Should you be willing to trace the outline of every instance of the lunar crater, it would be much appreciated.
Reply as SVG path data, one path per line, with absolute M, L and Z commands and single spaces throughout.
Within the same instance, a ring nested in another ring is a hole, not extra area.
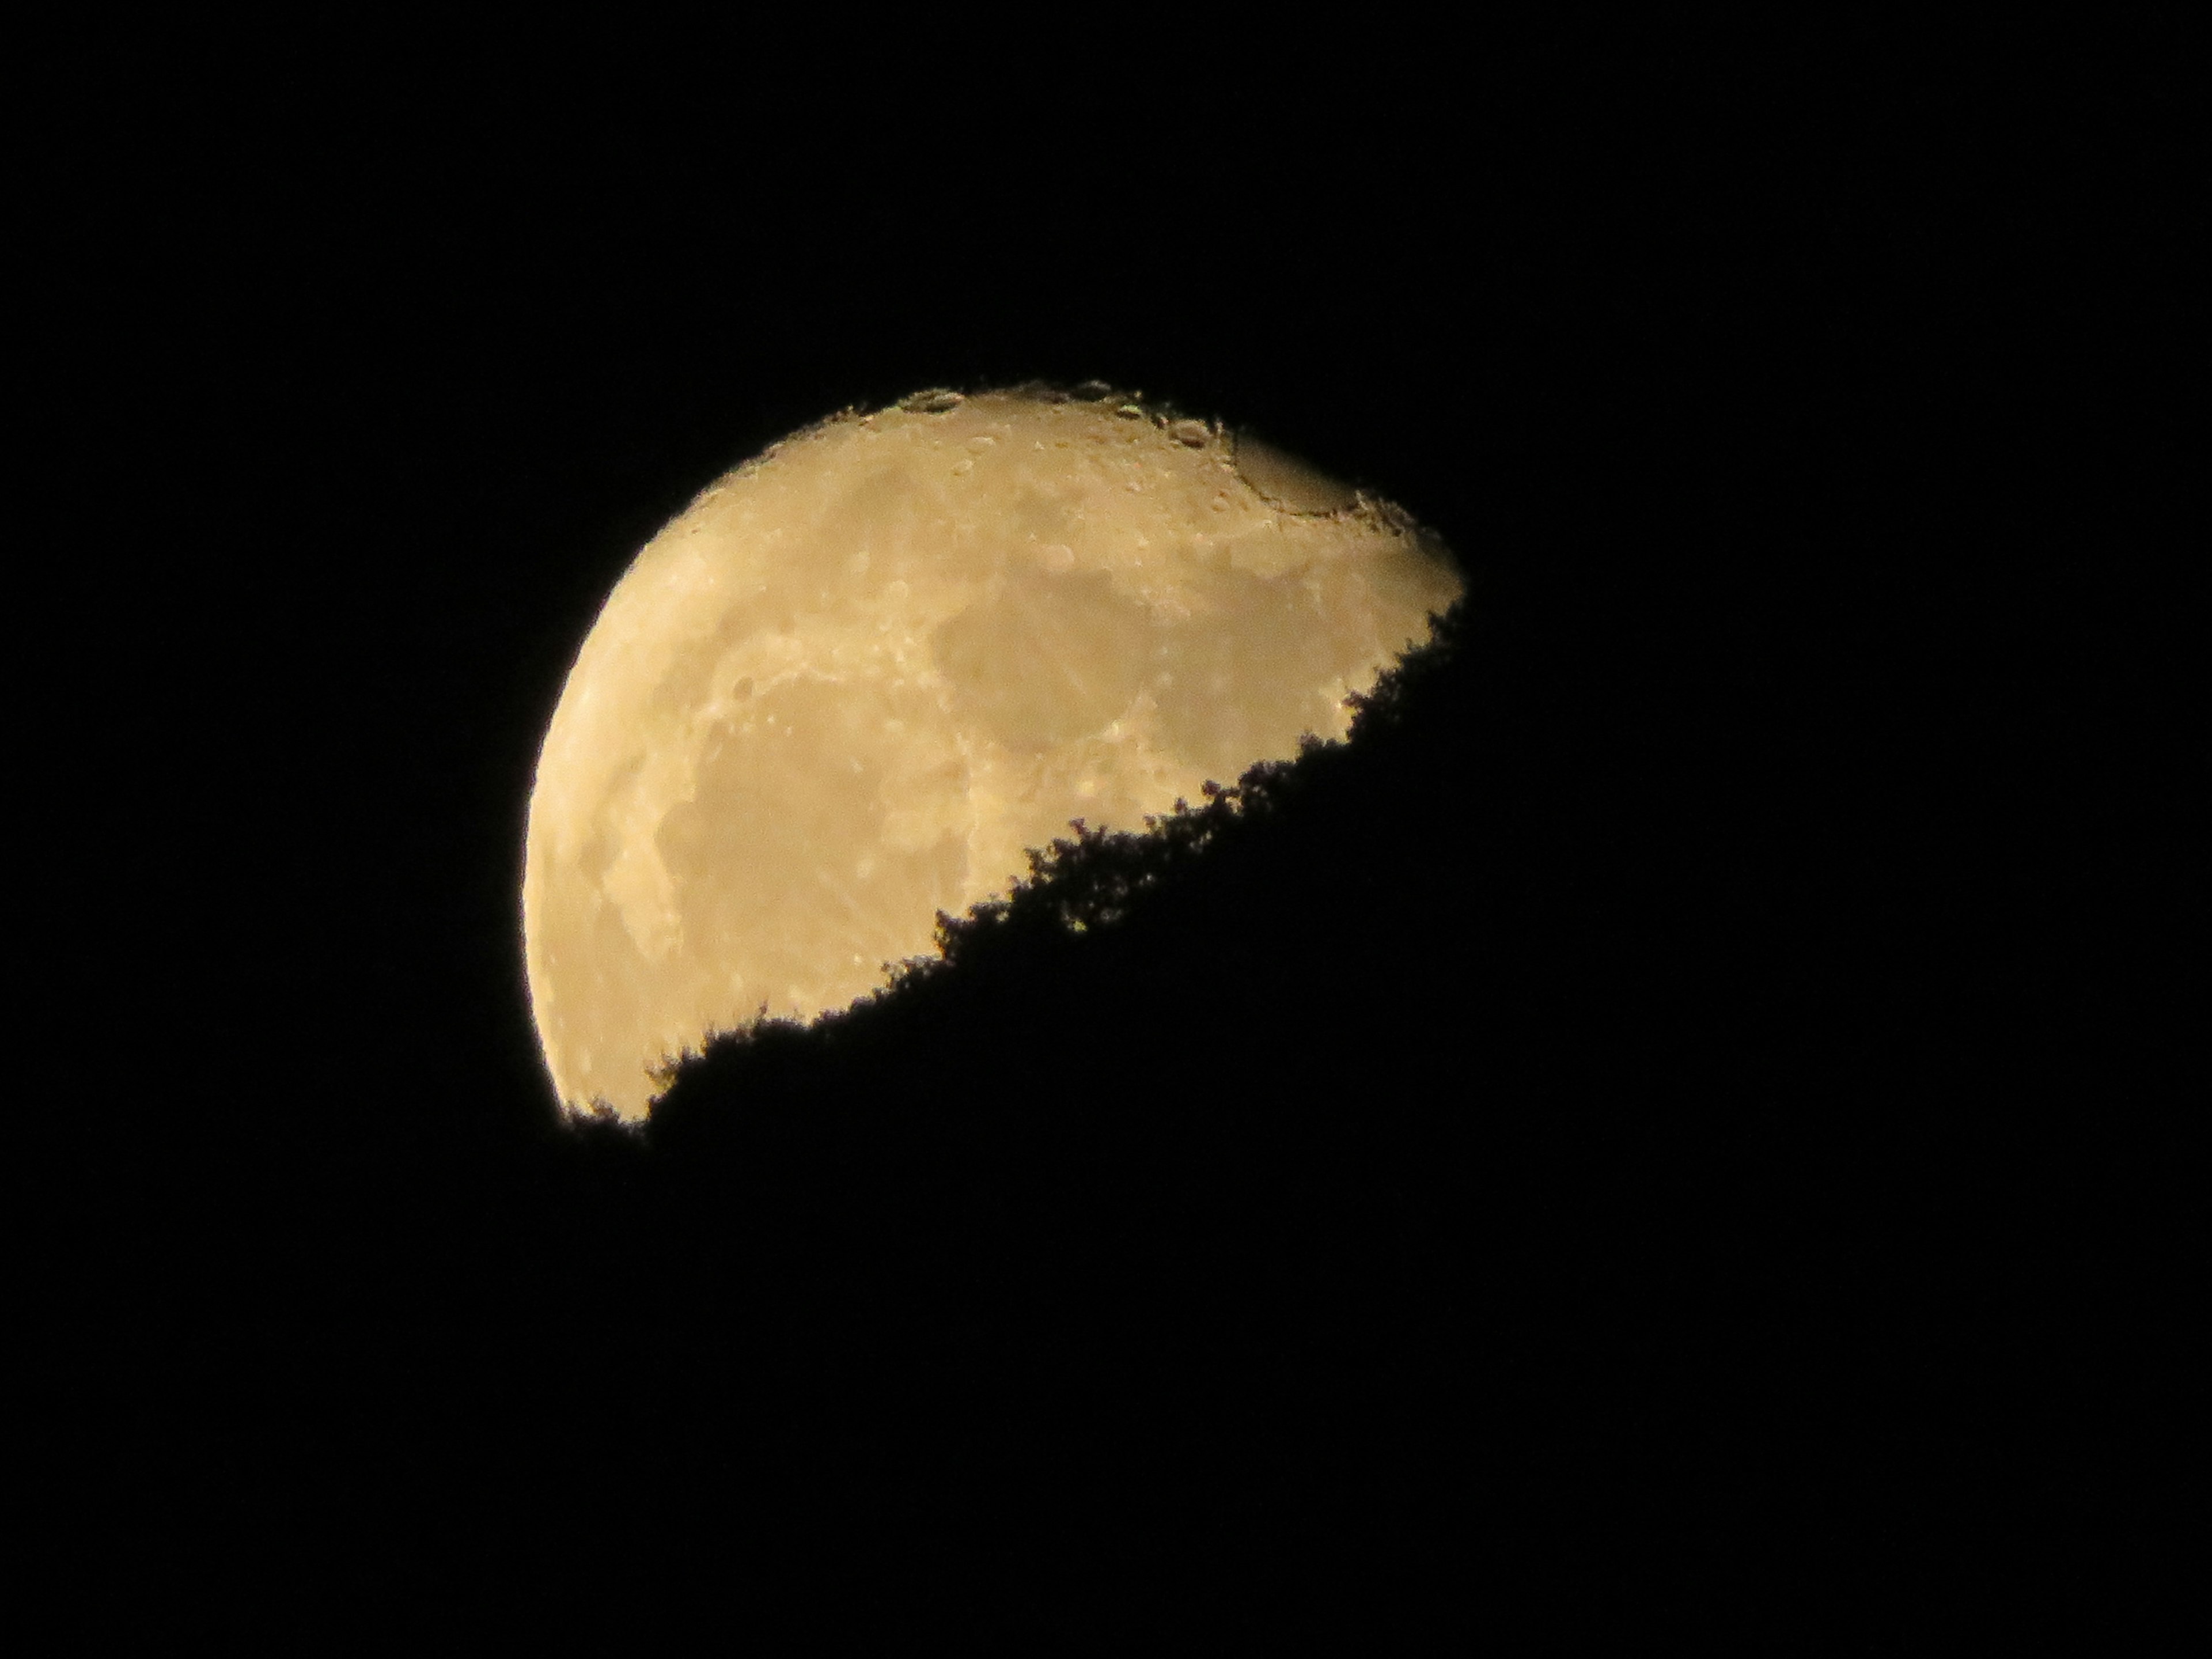
M 1074 818 L 1103 830 L 1138 830 L 1206 787 L 1346 731 L 1346 696 L 1367 690 L 1460 594 L 1449 556 L 1409 519 L 1255 440 L 1162 413 L 1103 387 L 1093 393 L 927 392 L 876 413 L 838 416 L 781 443 L 715 482 L 637 556 L 584 641 L 545 738 L 531 799 L 523 899 L 524 942 L 534 1013 L 556 1091 L 568 1106 L 642 1117 L 673 1057 L 762 1015 L 805 1018 L 842 1007 L 885 984 L 892 964 L 932 954 L 938 920 L 1006 893 Z

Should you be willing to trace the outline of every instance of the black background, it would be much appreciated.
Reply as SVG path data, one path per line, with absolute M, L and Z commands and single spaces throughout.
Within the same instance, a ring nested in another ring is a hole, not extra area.
M 734 1634 L 799 1591 L 818 1621 L 1073 1642 L 1327 1621 L 1393 1646 L 1426 1629 L 1571 1651 L 1597 1628 L 1857 1651 L 1951 1650 L 1965 1632 L 2106 1618 L 2087 1562 L 2161 1571 L 2171 1551 L 2129 1497 L 2143 1424 L 2179 1389 L 2144 1263 L 2186 1260 L 2194 1226 L 2145 1188 L 2172 1097 L 2112 918 L 2157 908 L 2158 787 L 2118 782 L 2165 672 L 2116 603 L 2167 531 L 2154 496 L 2175 440 L 2119 431 L 2159 341 L 2172 107 L 2110 42 L 1942 43 L 1561 32 L 1476 46 L 1358 30 L 1272 46 L 1178 19 L 1102 18 L 1017 67 L 955 41 L 349 38 L 179 43 L 40 128 L 44 234 L 104 361 L 88 471 L 57 488 L 95 585 L 118 543 L 141 574 L 92 610 L 134 681 L 109 730 L 124 796 L 88 836 L 124 910 L 94 932 L 101 1006 L 153 1009 L 87 1047 L 35 1278 L 55 1545 L 91 1621 L 195 1608 L 310 1632 L 373 1618 L 710 1607 Z M 527 1016 L 516 896 L 535 749 L 595 610 L 639 544 L 723 468 L 820 415 L 932 386 L 1096 377 L 1244 425 L 1409 506 L 1459 550 L 1473 581 L 1452 649 L 1109 928 L 1072 937 L 1022 911 L 940 976 L 834 1031 L 717 1054 L 641 1137 L 557 1125 Z

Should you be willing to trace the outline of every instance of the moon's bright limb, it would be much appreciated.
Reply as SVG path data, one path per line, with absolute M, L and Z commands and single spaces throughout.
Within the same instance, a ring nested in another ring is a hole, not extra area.
M 1291 757 L 1303 735 L 1343 736 L 1347 692 L 1367 690 L 1462 590 L 1442 547 L 1397 513 L 1257 444 L 1116 398 L 1088 400 L 1024 392 L 921 395 L 872 416 L 841 415 L 771 448 L 711 486 L 645 547 L 610 597 L 573 666 L 543 746 L 530 805 L 522 905 L 529 988 L 544 1054 L 562 1101 L 641 1118 L 659 1089 L 654 1069 L 761 1013 L 807 1018 L 846 1006 L 886 981 L 886 964 L 933 951 L 937 912 L 961 913 L 1026 874 L 1025 848 L 1044 847 L 1078 817 L 1097 829 L 1131 829 L 1262 759 Z

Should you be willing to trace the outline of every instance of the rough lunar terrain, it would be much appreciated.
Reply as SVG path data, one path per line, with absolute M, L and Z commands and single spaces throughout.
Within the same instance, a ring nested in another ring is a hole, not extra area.
M 1462 583 L 1439 544 L 1399 514 L 1250 441 L 1127 400 L 1020 392 L 921 395 L 877 414 L 833 417 L 720 478 L 643 549 L 608 600 L 572 669 L 542 750 L 530 808 L 523 902 L 528 980 L 546 1058 L 562 1101 L 642 1117 L 657 1090 L 652 1068 L 762 1013 L 805 1018 L 844 1006 L 885 982 L 887 963 L 933 952 L 937 912 L 958 914 L 1026 873 L 1025 848 L 1044 846 L 1079 817 L 1095 828 L 1132 829 L 1262 759 L 1294 756 L 1303 735 L 1343 736 L 1347 692 L 1367 690 L 1458 595 Z

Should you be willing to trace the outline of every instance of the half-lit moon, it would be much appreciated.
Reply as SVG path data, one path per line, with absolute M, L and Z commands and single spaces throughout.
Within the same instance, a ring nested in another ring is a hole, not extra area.
M 522 909 L 529 987 L 544 1053 L 562 1101 L 641 1118 L 667 1061 L 761 1015 L 811 1018 L 879 988 L 891 963 L 933 951 L 935 919 L 1005 891 L 1071 820 L 1130 830 L 1262 759 L 1293 757 L 1304 735 L 1343 736 L 1348 693 L 1367 690 L 1462 591 L 1443 548 L 1400 512 L 1214 425 L 1159 415 L 1133 401 L 1024 392 L 925 394 L 877 414 L 839 416 L 773 447 L 715 483 L 644 548 L 608 599 L 571 670 L 542 749 L 530 805 Z

